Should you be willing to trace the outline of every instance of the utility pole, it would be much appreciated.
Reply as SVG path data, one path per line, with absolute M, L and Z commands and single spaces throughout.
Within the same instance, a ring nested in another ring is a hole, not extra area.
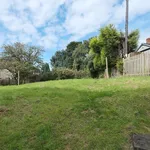
M 125 21 L 126 19 L 125 23 L 126 21 L 125 26 L 125 57 L 127 57 L 128 51 L 128 24 L 129 10 L 129 0 L 126 0 L 126 17 Z

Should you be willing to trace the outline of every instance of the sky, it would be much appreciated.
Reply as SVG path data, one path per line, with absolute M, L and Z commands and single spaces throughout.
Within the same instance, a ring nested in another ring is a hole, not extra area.
M 15 42 L 20 42 L 33 45 L 40 46 L 44 48 L 45 52 L 43 56 L 45 62 L 50 62 L 50 58 L 54 55 L 57 50 L 61 50 L 65 48 L 69 42 L 74 41 L 79 41 L 86 40 L 93 36 L 98 35 L 100 28 L 108 24 L 113 24 L 120 30 L 124 31 L 125 13 L 125 0 L 2 0 L 0 7 L 0 47 L 4 44 L 12 44 Z M 145 42 L 146 38 L 150 37 L 150 0 L 129 0 L 129 31 L 136 29 L 140 29 L 140 38 L 139 43 Z

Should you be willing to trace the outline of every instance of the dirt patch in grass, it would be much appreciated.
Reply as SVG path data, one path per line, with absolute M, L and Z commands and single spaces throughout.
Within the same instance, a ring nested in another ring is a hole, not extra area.
M 9 111 L 11 110 L 6 107 L 2 106 L 0 106 L 0 115 L 7 113 Z

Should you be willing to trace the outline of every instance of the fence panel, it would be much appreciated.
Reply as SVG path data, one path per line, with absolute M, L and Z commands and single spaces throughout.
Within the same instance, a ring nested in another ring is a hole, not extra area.
M 124 64 L 124 75 L 130 76 L 143 75 L 150 75 L 150 51 L 145 51 L 147 52 L 137 53 L 133 53 L 132 55 L 130 54 L 127 58 L 123 60 Z

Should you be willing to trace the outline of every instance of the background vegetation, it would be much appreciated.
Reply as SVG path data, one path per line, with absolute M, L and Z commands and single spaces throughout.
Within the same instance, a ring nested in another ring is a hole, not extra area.
M 121 32 L 117 30 L 114 26 L 115 25 L 109 25 L 100 29 L 100 33 L 97 37 L 93 37 L 86 41 L 80 42 L 70 42 L 65 50 L 57 51 L 53 57 L 51 59 L 51 64 L 53 68 L 65 68 L 74 69 L 78 71 L 81 70 L 88 70 L 93 78 L 98 78 L 101 73 L 102 75 L 105 71 L 105 61 L 106 57 L 108 58 L 109 68 L 112 69 L 112 68 L 117 69 L 118 64 L 122 65 L 120 64 L 121 60 L 124 56 L 124 46 L 125 38 L 124 33 Z M 138 45 L 139 34 L 139 30 L 133 30 L 129 35 L 128 47 L 128 51 L 129 53 L 135 51 Z M 119 72 L 122 73 L 122 69 L 119 69 Z M 118 63 L 116 62 L 119 61 Z
M 18 70 L 20 74 L 20 83 L 27 83 L 32 82 L 62 79 L 85 78 L 89 77 L 96 78 L 105 76 L 105 63 L 106 56 L 108 59 L 109 72 L 111 73 L 111 70 L 114 69 L 118 70 L 122 75 L 123 71 L 123 66 L 122 59 L 124 56 L 124 40 L 125 42 L 124 34 L 116 29 L 113 25 L 109 25 L 100 29 L 100 33 L 97 37 L 93 37 L 88 40 L 82 42 L 78 42 L 74 41 L 69 43 L 64 50 L 56 51 L 55 55 L 50 59 L 51 67 L 51 71 L 48 63 L 44 63 L 42 57 L 43 52 L 43 48 L 34 46 L 27 45 L 20 43 L 15 43 L 11 45 L 4 45 L 2 54 L 0 56 L 0 69 L 7 69 L 12 73 L 14 78 L 14 82 L 0 81 L 0 83 L 6 84 L 11 83 L 17 84 L 18 74 Z M 130 33 L 129 36 L 128 47 L 130 53 L 136 50 L 138 43 L 139 35 L 139 31 L 135 30 Z

